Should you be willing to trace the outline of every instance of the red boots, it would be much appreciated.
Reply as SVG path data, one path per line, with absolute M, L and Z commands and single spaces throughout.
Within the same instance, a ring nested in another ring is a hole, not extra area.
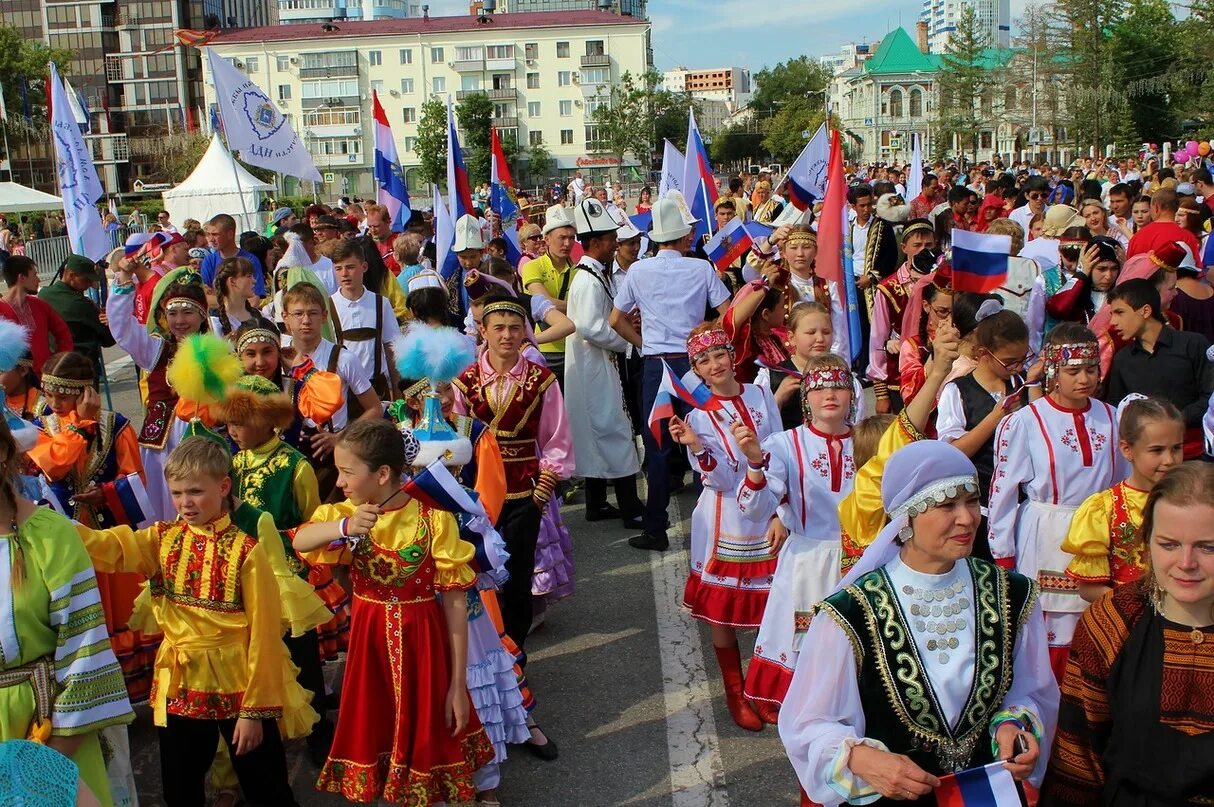
M 735 723 L 744 730 L 756 732 L 763 730 L 763 722 L 753 710 L 743 694 L 743 681 L 739 648 L 735 645 L 727 648 L 713 646 L 721 670 L 728 709 Z
M 754 710 L 765 724 L 775 725 L 778 723 L 779 705 L 763 701 L 753 701 L 752 704 Z

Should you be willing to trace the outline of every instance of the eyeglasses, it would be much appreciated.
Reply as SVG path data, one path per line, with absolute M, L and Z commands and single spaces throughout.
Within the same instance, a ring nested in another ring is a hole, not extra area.
M 990 358 L 1000 365 L 1003 369 L 1009 372 L 1015 372 L 1023 368 L 1028 359 L 1028 354 L 1017 359 L 1004 360 L 990 352 Z
M 1026 198 L 1033 200 L 1040 200 L 1046 198 L 1046 194 L 1043 192 L 1030 192 L 1026 194 Z
M 942 319 L 951 317 L 952 312 L 951 307 L 945 307 L 931 306 L 931 310 L 937 317 Z

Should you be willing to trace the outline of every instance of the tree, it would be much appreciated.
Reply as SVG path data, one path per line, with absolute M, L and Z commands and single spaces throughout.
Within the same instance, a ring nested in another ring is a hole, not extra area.
M 989 34 L 979 21 L 973 6 L 967 4 L 962 7 L 957 19 L 956 29 L 951 33 L 945 53 L 941 56 L 941 67 L 936 78 L 939 100 L 936 106 L 936 143 L 948 144 L 955 135 L 960 143 L 970 146 L 976 162 L 980 131 L 993 125 L 995 117 L 993 95 L 997 85 L 1002 83 L 991 66 Z
M 596 151 L 616 156 L 622 162 L 625 155 L 631 154 L 644 164 L 652 152 L 657 151 L 664 137 L 682 145 L 687 130 L 688 110 L 696 107 L 687 93 L 675 93 L 659 88 L 662 78 L 661 74 L 651 70 L 638 76 L 626 72 L 614 85 L 598 87 L 600 102 L 591 115 L 597 127 L 598 137 Z
M 1112 30 L 1109 44 L 1112 57 L 1111 68 L 1121 75 L 1112 88 L 1123 90 L 1122 105 L 1131 125 L 1129 131 L 1116 139 L 1119 145 L 1131 145 L 1141 139 L 1156 142 L 1170 138 L 1175 131 L 1176 117 L 1169 97 L 1181 87 L 1174 87 L 1172 68 L 1180 55 L 1177 23 L 1167 0 L 1130 0 L 1125 16 Z
M 529 147 L 526 173 L 530 184 L 537 185 L 543 183 L 553 170 L 555 163 L 547 147 L 540 143 Z
M 26 38 L 20 31 L 7 25 L 0 25 L 0 84 L 10 117 L 10 121 L 22 115 L 22 88 L 24 83 L 32 118 L 46 118 L 46 89 L 47 63 L 53 61 L 61 75 L 68 75 L 74 53 L 68 49 L 50 47 L 40 41 Z
M 821 108 L 804 98 L 792 98 L 781 105 L 778 112 L 765 122 L 765 136 L 761 145 L 770 153 L 772 160 L 783 163 L 791 163 L 805 147 L 808 138 L 802 133 L 808 132 L 812 135 L 825 119 L 825 112 Z
M 1116 61 L 1111 44 L 1111 33 L 1125 17 L 1126 0 L 1054 0 L 1046 9 L 1048 58 L 1056 60 L 1065 100 L 1065 117 L 1073 142 L 1078 146 L 1103 147 L 1109 138 L 1113 126 L 1118 109 L 1124 102 L 1124 75 Z
M 764 146 L 764 135 L 753 126 L 747 123 L 736 123 L 728 126 L 723 130 L 714 135 L 709 150 L 714 165 L 721 166 L 745 162 L 770 156 Z
M 445 184 L 447 151 L 447 112 L 445 103 L 436 97 L 432 97 L 422 104 L 415 149 L 420 163 L 420 174 L 422 181 L 438 185 Z
M 156 166 L 156 170 L 144 180 L 148 181 L 179 183 L 188 177 L 198 165 L 210 144 L 212 138 L 202 131 L 184 131 L 179 129 L 160 138 L 144 138 L 149 149 L 146 155 L 155 158 L 148 161 Z M 273 182 L 275 177 L 274 171 L 237 160 L 239 164 L 259 179 L 268 182 Z
M 825 108 L 824 98 L 831 79 L 829 71 L 820 64 L 806 56 L 802 56 L 761 71 L 753 76 L 756 89 L 749 106 L 762 115 L 773 116 L 778 107 L 792 99 L 816 99 L 818 108 Z
M 458 102 L 455 111 L 456 117 L 463 134 L 461 145 L 464 162 L 468 172 L 470 186 L 475 187 L 490 180 L 490 145 L 494 106 L 488 95 L 482 92 L 476 92 L 466 96 Z

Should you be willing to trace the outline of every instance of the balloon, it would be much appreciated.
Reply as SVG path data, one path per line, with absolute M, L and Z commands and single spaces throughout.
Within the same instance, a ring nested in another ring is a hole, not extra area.
M 1196 140 L 1189 140 L 1185 145 L 1186 151 L 1191 154 L 1196 154 L 1197 152 L 1198 144 Z
M 1182 148 L 1174 152 L 1171 154 L 1172 160 L 1176 163 L 1182 163 L 1187 162 L 1188 158 L 1187 152 Z
M 1211 147 L 1209 142 L 1201 142 L 1198 146 L 1198 155 L 1204 157 L 1208 155 L 1211 151 Z

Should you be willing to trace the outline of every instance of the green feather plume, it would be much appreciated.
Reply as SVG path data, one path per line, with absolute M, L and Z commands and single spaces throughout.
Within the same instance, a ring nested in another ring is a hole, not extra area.
M 227 341 L 210 333 L 199 333 L 187 337 L 180 345 L 167 370 L 167 380 L 181 398 L 201 404 L 213 404 L 221 402 L 226 397 L 227 391 L 243 374 L 243 367 L 240 361 L 231 351 L 231 344 Z

